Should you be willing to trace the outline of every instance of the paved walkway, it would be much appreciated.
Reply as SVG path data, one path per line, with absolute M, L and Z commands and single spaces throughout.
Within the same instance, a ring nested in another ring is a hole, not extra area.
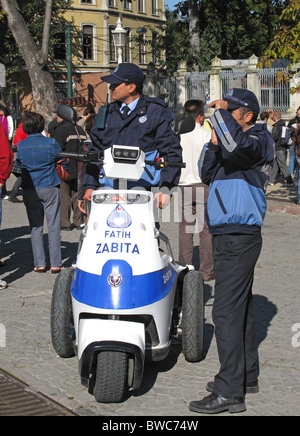
M 272 186 L 268 186 L 266 195 L 268 203 L 268 210 L 273 211 L 280 211 L 298 215 L 300 214 L 300 206 L 296 204 L 298 187 L 296 186 L 290 188 L 284 187 L 282 183 L 277 183 Z
M 205 285 L 205 356 L 201 362 L 194 364 L 187 363 L 182 355 L 180 337 L 174 341 L 169 356 L 165 361 L 146 365 L 142 386 L 121 404 L 98 404 L 80 383 L 76 358 L 61 360 L 51 347 L 49 319 L 52 288 L 56 277 L 48 272 L 42 275 L 32 272 L 32 260 L 29 228 L 23 204 L 14 204 L 4 200 L 1 236 L 1 257 L 6 263 L 0 274 L 10 284 L 7 289 L 0 291 L 0 367 L 19 378 L 38 391 L 50 397 L 81 415 L 134 416 L 187 416 L 196 418 L 200 416 L 188 410 L 188 405 L 191 400 L 202 398 L 206 394 L 205 387 L 207 381 L 212 379 L 219 367 L 211 313 L 214 296 L 214 282 Z M 270 200 L 268 206 L 277 205 L 279 210 L 268 211 L 263 229 L 264 246 L 256 269 L 254 286 L 260 359 L 260 393 L 246 396 L 247 410 L 241 414 L 245 416 L 280 415 L 299 415 L 300 371 L 300 333 L 299 293 L 300 225 L 299 206 L 293 206 L 293 213 L 289 213 L 285 205 L 292 206 L 292 192 L 283 200 Z M 75 260 L 80 231 L 74 230 L 70 232 L 62 232 L 62 251 L 64 266 L 70 266 Z M 177 253 L 177 224 L 163 223 L 161 228 L 170 238 L 175 257 Z M 14 180 L 13 176 L 8 188 Z

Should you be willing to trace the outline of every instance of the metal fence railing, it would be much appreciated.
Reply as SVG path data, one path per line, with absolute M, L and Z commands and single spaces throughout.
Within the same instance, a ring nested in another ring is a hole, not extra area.
M 204 101 L 207 109 L 209 103 L 210 89 L 210 83 L 209 74 L 206 72 L 192 72 L 190 73 L 186 73 L 185 77 L 186 87 L 186 92 L 187 100 L 194 99 L 198 99 Z
M 170 77 L 155 77 L 155 96 L 164 99 L 174 111 L 176 113 L 178 108 L 182 111 L 182 94 L 187 100 L 194 99 L 199 99 L 205 102 L 206 109 L 208 108 L 209 100 L 211 93 L 210 73 L 206 72 L 192 72 L 190 73 L 185 73 L 183 81 L 176 76 Z M 284 71 L 289 71 L 273 67 L 273 69 L 258 69 L 256 75 L 258 94 L 257 96 L 260 102 L 261 111 L 272 109 L 283 113 L 287 112 L 290 107 L 290 83 L 279 79 L 279 75 Z M 225 70 L 221 70 L 219 74 L 221 85 L 221 99 L 233 87 L 247 89 L 248 84 L 247 75 L 247 71 L 242 69 L 229 69 Z M 181 84 L 178 88 L 178 80 L 181 80 Z
M 281 69 L 274 68 L 270 69 L 258 69 L 258 83 L 260 92 L 261 104 L 261 111 L 271 108 L 276 111 L 285 112 L 289 109 L 290 105 L 290 91 L 289 93 L 290 84 L 288 80 L 287 84 L 284 80 L 280 80 L 279 75 L 283 72 L 288 73 L 288 69 Z
M 223 98 L 231 88 L 240 88 L 247 89 L 247 75 L 246 71 L 242 70 L 223 70 L 218 74 L 220 75 L 222 90 L 221 94 Z

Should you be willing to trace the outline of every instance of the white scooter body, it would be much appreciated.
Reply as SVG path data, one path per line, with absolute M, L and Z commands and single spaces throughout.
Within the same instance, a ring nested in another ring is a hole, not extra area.
M 176 333 L 179 309 L 182 317 L 182 350 L 187 361 L 197 362 L 201 359 L 203 347 L 204 307 L 204 288 L 202 276 L 189 265 L 180 265 L 174 261 L 172 251 L 167 237 L 156 229 L 153 213 L 153 193 L 140 189 L 129 189 L 119 185 L 119 189 L 100 189 L 92 193 L 91 210 L 87 226 L 83 229 L 79 243 L 76 265 L 61 271 L 54 283 L 51 305 L 50 323 L 52 344 L 59 357 L 68 358 L 77 354 L 81 379 L 98 402 L 121 402 L 125 397 L 127 390 L 137 389 L 141 383 L 145 359 L 160 360 L 166 357 L 169 351 L 171 334 Z M 103 164 L 105 178 L 123 183 L 129 180 L 139 186 L 141 179 L 152 184 L 158 183 L 160 169 L 169 166 L 178 167 L 186 165 L 179 162 L 169 162 L 159 157 L 156 152 L 145 155 L 139 148 L 118 145 L 106 150 L 103 159 L 101 154 L 92 149 L 84 153 L 60 153 L 59 158 L 72 158 L 86 163 L 99 162 Z M 57 109 L 60 116 L 76 125 L 77 112 L 64 104 Z M 181 124 L 176 134 L 192 131 L 195 125 L 194 120 L 186 118 Z M 167 246 L 166 254 L 161 254 L 159 240 Z
M 164 359 L 169 352 L 171 323 L 178 272 L 181 268 L 173 262 L 171 251 L 169 247 L 169 253 L 162 256 L 159 250 L 158 237 L 167 238 L 156 230 L 153 214 L 153 193 L 142 190 L 124 190 L 103 189 L 92 192 L 91 211 L 87 227 L 83 230 L 77 257 L 76 268 L 71 287 L 73 313 L 77 353 L 82 381 L 85 385 L 89 379 L 94 359 L 94 354 L 104 350 L 126 351 L 134 356 L 135 366 L 133 381 L 130 390 L 138 387 L 142 379 L 145 354 L 153 360 Z M 133 165 L 121 163 L 121 171 L 133 171 Z M 141 177 L 139 172 L 135 177 Z M 110 149 L 106 154 L 111 155 Z

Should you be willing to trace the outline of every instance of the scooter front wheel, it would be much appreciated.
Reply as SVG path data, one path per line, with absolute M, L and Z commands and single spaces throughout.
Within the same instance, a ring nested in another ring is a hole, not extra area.
M 94 389 L 94 396 L 97 402 L 106 403 L 118 403 L 124 400 L 126 394 L 128 389 L 128 356 L 125 352 L 113 351 L 103 351 L 98 354 L 97 358 L 96 379 Z
M 73 275 L 75 271 L 73 268 L 66 268 L 60 272 L 55 281 L 53 291 L 51 305 L 51 315 L 50 319 L 52 344 L 55 350 L 60 357 L 65 358 L 73 357 L 75 354 L 73 346 L 74 337 L 75 337 L 71 297 L 71 284 Z
M 203 352 L 204 332 L 204 283 L 202 275 L 198 271 L 192 270 L 185 275 L 183 282 L 182 303 L 182 349 L 186 360 L 190 362 L 197 362 L 201 360 Z

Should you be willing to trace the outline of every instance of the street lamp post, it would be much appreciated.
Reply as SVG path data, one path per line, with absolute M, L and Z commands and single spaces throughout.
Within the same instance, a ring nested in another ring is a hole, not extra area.
M 118 55 L 118 64 L 122 63 L 122 51 L 124 46 L 125 48 L 127 31 L 122 27 L 121 15 L 120 13 L 115 30 L 112 30 L 114 44 L 117 49 Z

